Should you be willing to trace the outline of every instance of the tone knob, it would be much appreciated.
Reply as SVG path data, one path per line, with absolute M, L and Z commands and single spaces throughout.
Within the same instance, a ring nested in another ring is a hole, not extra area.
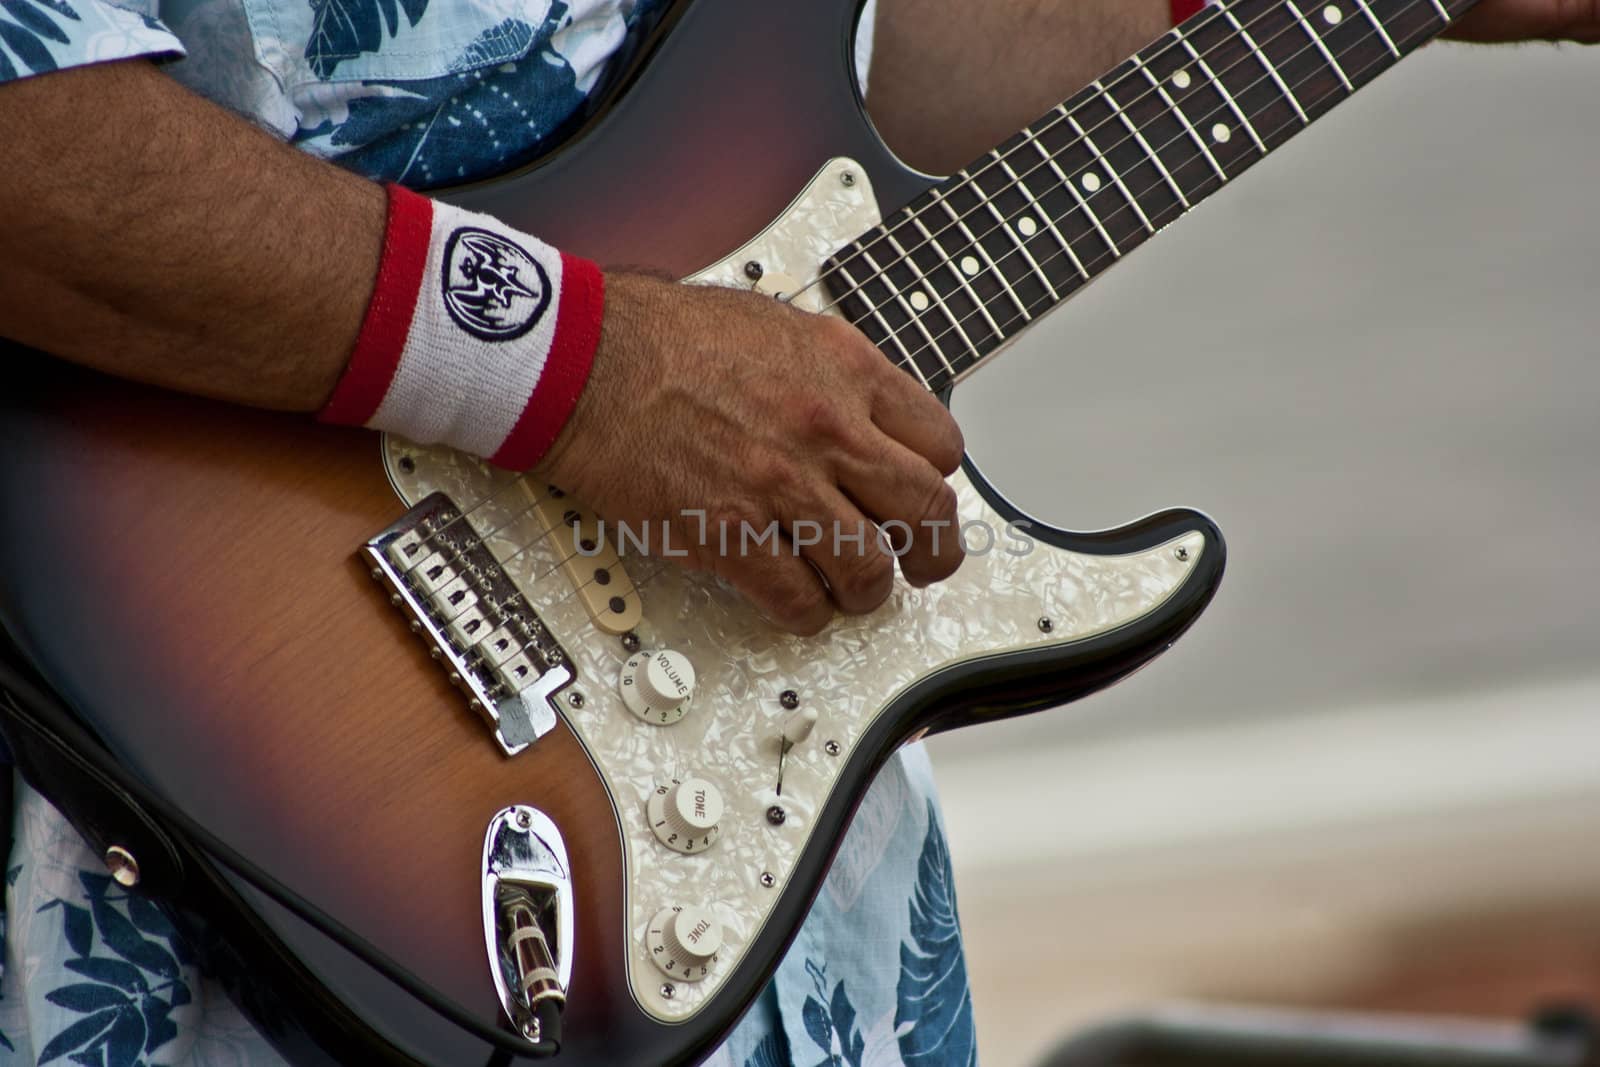
M 660 910 L 651 920 L 646 935 L 646 946 L 652 960 L 663 973 L 680 980 L 699 981 L 708 975 L 722 945 L 723 933 L 720 923 L 708 908 L 674 906 Z
M 708 780 L 692 777 L 656 789 L 647 802 L 647 817 L 653 833 L 667 847 L 686 854 L 698 853 L 708 848 L 717 840 L 720 830 L 718 824 L 724 811 L 724 801 L 715 785 Z
M 619 683 L 624 702 L 631 712 L 643 721 L 655 725 L 670 725 L 680 720 L 688 710 L 695 686 L 695 672 L 687 657 L 674 651 L 663 649 L 637 652 L 624 663 Z

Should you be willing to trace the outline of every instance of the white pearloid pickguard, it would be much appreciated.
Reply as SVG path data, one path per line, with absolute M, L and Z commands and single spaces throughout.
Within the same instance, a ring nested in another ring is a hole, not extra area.
M 791 638 L 764 622 L 741 598 L 711 577 L 687 574 L 659 558 L 624 557 L 643 604 L 642 648 L 672 648 L 691 659 L 698 685 L 688 716 L 672 727 L 648 726 L 627 711 L 618 692 L 618 676 L 628 654 L 620 638 L 595 629 L 528 510 L 534 494 L 546 491 L 458 452 L 385 439 L 385 461 L 396 489 L 409 505 L 433 491 L 445 491 L 463 508 L 490 497 L 472 520 L 571 658 L 577 681 L 559 697 L 557 709 L 586 748 L 612 796 L 625 841 L 632 994 L 645 1012 L 665 1022 L 684 1021 L 709 1003 L 769 918 L 812 831 L 812 818 L 836 787 L 839 771 L 873 721 L 910 685 L 958 664 L 1013 651 L 1075 642 L 1145 617 L 1176 593 L 1209 546 L 1198 531 L 1133 556 L 1085 556 L 1035 542 L 1027 555 L 1008 555 L 1005 520 L 988 507 L 963 473 L 953 478 L 963 521 L 984 520 L 998 533 L 994 551 L 969 557 L 953 579 L 919 591 L 899 581 L 891 598 L 870 616 L 839 617 L 816 639 Z M 689 281 L 751 288 L 743 264 L 760 262 L 766 273 L 810 282 L 829 255 L 880 221 L 865 171 L 847 159 L 831 161 L 776 223 L 743 248 Z M 720 840 L 704 854 L 683 856 L 658 843 L 645 823 L 645 803 L 654 788 L 691 773 L 714 780 L 727 801 Z M 725 926 L 724 945 L 710 976 L 699 982 L 671 981 L 653 965 L 644 946 L 647 921 L 662 908 L 674 904 L 710 906 Z M 821 714 L 818 725 L 785 759 L 782 802 L 788 818 L 776 827 L 764 815 L 774 803 L 785 690 Z M 826 298 L 820 286 L 803 291 L 794 303 L 816 311 Z

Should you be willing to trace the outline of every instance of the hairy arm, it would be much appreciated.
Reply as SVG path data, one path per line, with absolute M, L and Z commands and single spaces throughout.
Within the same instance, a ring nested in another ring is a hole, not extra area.
M 192 94 L 141 60 L 67 70 L 0 86 L 0 305 L 0 335 L 116 375 L 187 392 L 264 407 L 311 412 L 325 401 L 349 356 L 373 285 L 385 224 L 383 189 L 288 147 L 230 113 Z
M 54 73 L 0 87 L 0 335 L 125 378 L 255 406 L 307 412 L 322 408 L 349 358 L 374 286 L 388 215 L 382 188 L 296 151 L 182 88 L 140 61 Z M 673 522 L 684 545 L 684 508 L 763 528 L 805 520 L 848 530 L 894 519 L 920 530 L 923 520 L 955 521 L 955 496 L 943 479 L 961 462 L 961 435 L 944 407 L 843 321 L 802 313 L 760 296 L 609 274 L 600 342 L 587 385 L 540 472 L 617 520 Z M 817 545 L 805 553 L 722 558 L 700 550 L 689 565 L 718 571 L 782 626 L 814 633 L 837 611 L 872 611 L 891 591 L 896 560 L 878 551 L 844 554 Z M 908 578 L 921 584 L 946 577 L 961 557 L 948 536 L 937 547 L 920 538 L 898 562 Z

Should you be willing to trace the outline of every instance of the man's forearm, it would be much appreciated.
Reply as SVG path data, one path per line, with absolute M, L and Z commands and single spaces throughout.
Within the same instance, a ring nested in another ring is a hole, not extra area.
M 1168 29 L 1172 15 L 1169 0 L 1018 0 L 952 5 L 946 0 L 880 0 L 868 101 L 871 114 L 889 146 L 911 164 L 932 173 L 947 174 L 964 165 Z
M 309 411 L 325 402 L 350 354 L 376 275 L 385 222 L 385 197 L 381 187 L 306 156 L 184 89 L 143 61 L 133 61 L 64 71 L 0 86 L 0 294 L 0 336 L 118 375 L 185 391 L 265 407 Z

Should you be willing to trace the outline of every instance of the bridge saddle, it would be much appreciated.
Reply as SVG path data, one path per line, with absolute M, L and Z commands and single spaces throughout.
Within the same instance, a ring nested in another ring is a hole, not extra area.
M 429 644 L 430 655 L 447 671 L 452 684 L 466 693 L 471 709 L 483 716 L 506 755 L 515 755 L 557 725 L 551 697 L 574 679 L 571 661 L 469 520 L 445 493 L 432 493 L 360 549 L 374 579 L 389 589 L 391 603 L 409 618 L 411 630 Z

